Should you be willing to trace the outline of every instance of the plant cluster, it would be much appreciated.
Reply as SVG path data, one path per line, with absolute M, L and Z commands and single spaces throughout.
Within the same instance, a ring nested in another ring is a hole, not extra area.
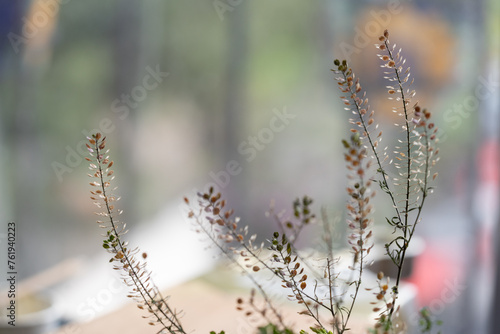
M 411 101 L 415 94 L 411 89 L 410 73 L 400 52 L 389 40 L 387 29 L 379 39 L 380 58 L 389 84 L 387 88 L 390 99 L 395 101 L 394 111 L 400 120 L 401 135 L 391 153 L 380 147 L 382 136 L 359 79 L 346 61 L 334 60 L 334 70 L 345 108 L 352 114 L 350 139 L 342 141 L 345 151 L 344 155 L 347 171 L 347 184 L 346 225 L 348 232 L 346 244 L 350 251 L 348 276 L 340 273 L 338 256 L 333 245 L 333 229 L 323 210 L 320 220 L 312 209 L 313 200 L 308 195 L 295 200 L 292 205 L 292 214 L 289 218 L 271 208 L 268 213 L 277 224 L 278 230 L 263 244 L 256 244 L 257 235 L 249 233 L 250 227 L 242 223 L 221 194 L 213 188 L 198 193 L 195 200 L 184 198 L 188 215 L 198 232 L 206 236 L 215 247 L 245 275 L 251 280 L 254 286 L 248 298 L 238 298 L 235 307 L 247 316 L 261 319 L 259 330 L 263 333 L 293 333 L 291 324 L 287 323 L 276 302 L 258 276 L 258 272 L 265 271 L 281 285 L 288 299 L 302 307 L 300 314 L 310 317 L 313 323 L 309 330 L 319 334 L 340 334 L 350 332 L 349 322 L 360 291 L 366 289 L 373 292 L 373 310 L 377 315 L 371 333 L 403 333 L 406 325 L 398 319 L 399 304 L 398 300 L 401 275 L 407 251 L 419 222 L 426 198 L 432 191 L 430 183 L 437 176 L 430 171 L 438 160 L 436 129 L 429 112 Z M 179 314 L 162 295 L 152 281 L 145 262 L 146 253 L 138 260 L 139 249 L 130 250 L 123 237 L 126 232 L 125 225 L 117 220 L 119 213 L 113 204 L 117 199 L 109 188 L 113 177 L 112 164 L 105 150 L 105 139 L 98 133 L 89 138 L 90 164 L 92 183 L 92 200 L 104 211 L 98 214 L 104 218 L 97 223 L 105 230 L 103 246 L 112 256 L 110 260 L 116 270 L 121 271 L 125 283 L 131 287 L 130 297 L 135 299 L 141 309 L 145 309 L 151 325 L 160 325 L 159 333 L 187 333 L 179 319 Z M 387 197 L 393 212 L 385 221 L 393 230 L 393 239 L 385 245 L 386 252 L 398 271 L 393 283 L 381 272 L 377 274 L 377 287 L 363 287 L 364 272 L 370 267 L 367 258 L 374 245 L 373 198 L 376 194 L 374 183 Z M 296 245 L 303 229 L 319 221 L 324 226 L 326 250 L 319 259 L 313 259 Z M 429 312 L 425 310 L 421 312 L 423 332 L 429 332 L 432 327 Z
M 385 76 L 389 83 L 387 90 L 390 99 L 397 102 L 393 109 L 401 123 L 395 125 L 402 130 L 403 136 L 394 148 L 393 154 L 389 155 L 386 148 L 381 152 L 379 146 L 382 136 L 382 131 L 373 136 L 372 131 L 378 128 L 373 117 L 375 112 L 370 110 L 367 97 L 358 79 L 346 61 L 335 60 L 337 79 L 340 89 L 343 94 L 342 98 L 347 110 L 352 112 L 354 116 L 350 121 L 355 142 L 362 142 L 362 146 L 369 150 L 371 161 L 376 164 L 380 189 L 389 197 L 395 215 L 385 219 L 394 230 L 394 238 L 385 245 L 387 255 L 397 268 L 396 281 L 389 290 L 386 284 L 379 283 L 381 288 L 377 293 L 377 299 L 384 301 L 385 306 L 374 309 L 381 312 L 376 326 L 388 332 L 394 327 L 393 316 L 396 309 L 402 270 L 407 250 L 421 217 L 421 213 L 427 196 L 431 193 L 430 180 L 436 179 L 437 173 L 431 174 L 431 169 L 438 161 L 436 144 L 437 138 L 437 128 L 431 120 L 431 113 L 411 101 L 416 91 L 411 90 L 410 67 L 404 67 L 406 61 L 401 54 L 401 49 L 397 50 L 396 45 L 389 42 L 389 34 L 387 30 L 379 38 L 380 44 L 375 45 L 382 52 L 378 56 L 382 60 Z M 389 173 L 389 165 L 394 165 L 396 173 Z M 346 160 L 351 161 L 352 157 L 346 155 Z M 345 147 L 350 145 L 344 142 Z M 358 172 L 363 172 L 361 167 Z M 387 291 L 391 296 L 387 297 Z

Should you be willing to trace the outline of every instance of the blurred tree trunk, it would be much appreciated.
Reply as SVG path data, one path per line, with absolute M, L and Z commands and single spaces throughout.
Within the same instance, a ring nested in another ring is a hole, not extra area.
M 481 218 L 476 215 L 474 210 L 475 192 L 479 177 L 477 171 L 476 161 L 471 159 L 467 168 L 467 200 L 468 206 L 466 209 L 469 214 L 470 223 L 466 232 L 468 242 L 472 245 L 469 252 L 464 252 L 466 273 L 465 280 L 467 286 L 471 286 L 477 280 L 480 269 L 478 258 L 479 258 L 478 249 L 478 236 L 480 232 Z M 469 36 L 483 36 L 484 28 L 482 23 L 484 20 L 483 0 L 475 2 L 471 2 L 463 1 L 461 16 L 462 20 L 459 24 L 461 34 L 460 39 L 463 43 L 464 54 L 474 56 L 477 60 L 478 55 L 473 55 L 473 53 L 468 53 L 468 49 L 482 50 L 485 47 L 483 38 L 476 38 L 473 40 L 469 40 Z M 464 291 L 462 301 L 460 313 L 461 314 L 460 321 L 461 329 L 460 333 L 465 334 L 475 332 L 478 321 L 475 316 L 477 313 L 477 290 L 468 288 Z M 482 68 L 477 61 L 475 66 L 468 66 L 461 71 L 466 78 L 473 78 L 484 70 Z M 473 154 L 477 153 L 481 144 L 482 138 L 476 148 Z
M 246 88 L 245 82 L 246 72 L 246 67 L 248 56 L 247 18 L 248 12 L 246 2 L 244 1 L 231 12 L 227 12 L 227 64 L 225 77 L 225 92 L 222 121 L 223 127 L 223 131 L 220 140 L 222 144 L 223 152 L 222 161 L 227 161 L 237 158 L 237 144 L 241 139 L 241 129 L 243 117 L 247 105 L 245 96 Z
M 497 43 L 498 31 L 493 31 L 491 23 L 498 20 L 498 13 L 492 10 L 495 5 L 496 0 L 484 0 L 473 2 L 464 2 L 463 25 L 468 25 L 468 31 L 462 39 L 464 43 L 464 49 L 481 50 L 482 52 L 473 51 L 468 55 L 476 60 L 471 67 L 472 73 L 467 77 L 475 79 L 470 95 L 478 99 L 478 131 L 475 150 L 476 159 L 471 162 L 470 173 L 469 177 L 472 183 L 470 194 L 471 205 L 469 209 L 472 217 L 469 232 L 468 251 L 463 252 L 466 259 L 466 284 L 467 288 L 464 292 L 462 308 L 460 313 L 461 333 L 498 333 L 498 310 L 495 305 L 493 284 L 495 273 L 495 262 L 494 255 L 497 242 L 493 236 L 498 227 L 499 174 L 499 149 L 500 111 L 495 101 L 498 97 L 498 92 L 484 96 L 479 96 L 477 92 L 478 88 L 490 90 L 494 87 L 477 86 L 483 85 L 483 81 L 478 81 L 478 77 L 488 80 L 491 74 L 496 71 L 495 66 L 496 61 L 493 46 Z
M 225 170 L 227 162 L 235 160 L 242 164 L 241 158 L 237 150 L 239 144 L 243 138 L 242 131 L 245 132 L 243 125 L 245 117 L 248 113 L 248 104 L 246 98 L 246 77 L 248 58 L 248 22 L 249 8 L 246 1 L 242 1 L 236 6 L 233 11 L 225 13 L 225 19 L 227 31 L 227 58 L 225 77 L 224 102 L 221 119 L 219 123 L 222 127 L 220 133 L 220 137 L 216 141 L 220 142 L 219 148 L 222 148 L 221 155 L 218 160 L 222 163 L 217 164 L 218 171 Z M 247 203 L 247 198 L 244 198 L 248 192 L 243 190 L 244 180 L 242 180 L 242 175 L 231 176 L 231 178 L 226 189 L 222 189 L 226 197 L 230 198 L 230 202 L 235 211 L 242 217 L 250 217 L 249 213 L 245 212 L 247 206 L 241 203 Z
M 488 44 L 490 48 L 489 56 L 490 60 L 488 64 L 489 68 L 486 72 L 492 74 L 495 78 L 497 83 L 500 82 L 500 3 L 496 0 L 489 0 L 488 9 L 489 16 L 488 21 Z M 492 299 L 492 303 L 490 307 L 490 312 L 489 333 L 492 334 L 498 333 L 500 328 L 500 318 L 498 312 L 500 308 L 500 218 L 497 214 L 496 221 L 495 232 L 493 235 L 492 243 L 495 248 L 494 261 L 494 285 Z M 491 97 L 491 106 L 495 115 L 500 115 L 500 94 L 498 86 L 495 91 L 495 95 Z M 500 137 L 498 131 L 500 124 L 497 124 L 496 140 L 498 144 L 496 148 L 500 147 Z M 500 168 L 498 160 L 497 162 L 497 170 Z M 497 117 L 497 122 L 500 123 L 499 117 Z
M 0 195 L 0 226 L 4 226 L 8 220 L 12 220 L 16 215 L 14 206 L 15 200 L 14 192 L 16 187 L 12 181 L 15 170 L 14 163 L 16 151 L 12 149 L 16 142 L 16 119 L 19 101 L 18 97 L 22 95 L 21 72 L 21 54 L 15 51 L 8 37 L 10 33 L 20 34 L 21 26 L 22 23 L 21 18 L 25 10 L 26 1 L 17 1 L 15 2 L 0 2 L 0 35 L 5 37 L 0 40 L 0 75 L 4 81 L 10 81 L 10 85 L 2 93 L 2 98 L 0 101 L 0 150 L 5 153 L 4 158 L 0 162 L 0 168 L 1 172 L 0 179 L 3 186 Z M 5 232 L 7 228 L 2 228 L 0 234 Z
M 116 6 L 113 39 L 114 76 L 112 97 L 121 100 L 124 95 L 130 95 L 134 87 L 143 83 L 138 74 L 145 72 L 141 66 L 141 53 L 142 5 L 140 1 L 130 0 L 116 1 Z M 119 144 L 118 149 L 119 159 L 123 161 L 120 167 L 120 173 L 126 182 L 121 182 L 120 191 L 122 198 L 122 207 L 127 208 L 124 213 L 124 219 L 131 223 L 136 222 L 138 218 L 137 213 L 137 200 L 139 196 L 137 176 L 137 172 L 140 167 L 134 156 L 137 116 L 138 108 L 142 107 L 138 103 L 137 108 L 130 107 L 127 116 L 115 122 L 117 126 L 116 130 Z
M 25 278 L 49 266 L 60 259 L 46 256 L 50 251 L 43 242 L 51 237 L 47 227 L 50 222 L 44 209 L 45 200 L 49 177 L 45 174 L 46 170 L 40 166 L 47 165 L 43 153 L 41 121 L 42 117 L 38 105 L 38 91 L 45 71 L 50 61 L 52 49 L 51 40 L 58 19 L 57 15 L 51 16 L 45 25 L 40 27 L 36 35 L 31 38 L 27 38 L 23 34 L 23 29 L 20 29 L 23 22 L 32 22 L 34 13 L 39 10 L 41 3 L 36 1 L 30 2 L 21 2 L 18 9 L 22 7 L 23 11 L 18 11 L 15 20 L 19 20 L 19 30 L 15 32 L 23 42 L 19 44 L 15 57 L 10 59 L 14 69 L 15 77 L 13 83 L 14 94 L 12 107 L 13 113 L 8 113 L 6 142 L 12 153 L 12 157 L 9 172 L 12 176 L 9 181 L 12 186 L 10 193 L 12 197 L 12 218 L 16 224 L 17 246 L 17 257 L 19 261 L 19 279 Z M 39 256 L 39 261 L 31 261 L 35 253 Z
M 478 291 L 471 287 L 475 285 L 481 275 L 483 269 L 479 260 L 481 256 L 479 252 L 480 246 L 480 232 L 484 217 L 479 216 L 475 207 L 477 200 L 477 188 L 480 176 L 478 172 L 476 159 L 469 159 L 466 166 L 465 193 L 464 197 L 467 226 L 464 232 L 464 243 L 468 245 L 467 249 L 460 252 L 464 259 L 464 266 L 466 270 L 463 280 L 467 288 L 462 292 L 456 305 L 449 305 L 449 308 L 453 308 L 452 312 L 445 318 L 437 316 L 443 323 L 444 330 L 462 334 L 477 333 L 484 333 L 484 319 L 480 320 L 477 316 L 479 308 L 478 301 Z M 455 18 L 460 44 L 457 51 L 458 71 L 457 79 L 462 82 L 473 82 L 468 84 L 470 94 L 474 94 L 474 89 L 477 84 L 478 73 L 484 73 L 485 69 L 481 64 L 481 55 L 474 50 L 485 50 L 486 46 L 483 36 L 485 35 L 485 28 L 483 23 L 485 19 L 484 0 L 476 1 L 462 1 L 460 8 Z M 464 148 L 472 156 L 476 155 L 485 141 L 485 137 L 478 136 L 478 138 L 470 149 Z M 483 106 L 479 106 L 476 111 L 479 116 Z M 482 332 L 478 329 L 483 326 Z

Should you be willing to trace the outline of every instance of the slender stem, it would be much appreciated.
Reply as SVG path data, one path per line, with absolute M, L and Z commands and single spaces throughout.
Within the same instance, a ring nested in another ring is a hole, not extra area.
M 335 312 L 335 307 L 336 307 L 340 306 L 338 304 L 334 306 L 334 286 L 332 276 L 333 275 L 332 270 L 333 264 L 331 263 L 334 259 L 327 258 L 327 271 L 329 286 L 329 293 L 330 311 L 333 321 L 334 329 L 336 329 L 337 333 L 341 333 L 342 330 L 340 326 L 343 322 L 338 321 L 338 312 Z
M 231 256 L 230 256 L 228 251 L 217 242 L 216 238 L 211 234 L 200 220 L 198 215 L 196 219 L 197 224 L 201 227 L 203 231 L 218 248 L 225 256 L 241 269 L 257 288 L 263 297 L 266 303 L 269 307 L 278 320 L 283 329 L 287 328 L 283 321 L 281 314 L 275 308 L 266 292 L 261 285 L 256 280 L 253 276 L 249 274 L 245 268 Z M 265 319 L 271 322 L 268 318 L 264 315 Z
M 417 213 L 413 224 L 406 242 L 409 244 L 412 238 L 416 228 L 416 226 L 420 218 L 421 213 L 427 196 L 427 190 L 429 173 L 430 157 L 429 150 L 430 146 L 428 136 L 427 128 L 424 125 L 424 135 L 423 137 L 425 141 L 425 146 L 424 144 L 426 158 L 424 164 L 424 174 L 423 172 L 424 179 L 424 183 L 421 188 L 422 194 L 422 199 L 417 209 Z M 406 252 L 406 246 L 403 250 L 402 261 L 404 260 Z M 398 282 L 399 282 L 401 271 L 400 269 L 398 272 Z M 402 268 L 402 263 L 401 266 Z
M 141 280 L 131 260 L 127 254 L 127 251 L 120 237 L 120 234 L 114 221 L 112 211 L 109 205 L 109 200 L 106 191 L 105 181 L 103 176 L 102 163 L 98 139 L 96 139 L 95 147 L 98 170 L 99 173 L 101 190 L 103 195 L 107 213 L 113 232 L 117 239 L 118 249 L 116 246 L 112 246 L 116 251 L 120 251 L 124 254 L 124 258 L 126 263 L 130 269 L 128 272 L 129 276 L 136 287 L 139 293 L 151 312 L 153 313 L 159 323 L 173 333 L 168 325 L 164 323 L 164 319 L 159 315 L 158 315 L 149 302 L 154 301 L 154 296 L 151 295 L 148 289 Z M 168 314 L 157 305 L 157 309 L 180 333 L 185 333 L 180 322 L 175 313 L 165 301 L 163 304 L 167 308 Z M 155 294 L 159 290 L 154 286 Z
M 361 112 L 361 107 L 356 99 L 352 99 L 364 131 L 369 142 L 372 151 L 377 162 L 378 167 L 378 171 L 382 174 L 382 181 L 383 187 L 387 189 L 386 193 L 388 194 L 391 200 L 397 216 L 399 221 L 402 222 L 401 214 L 397 204 L 396 200 L 387 180 L 389 177 L 386 172 L 382 165 L 380 158 L 376 150 L 376 148 L 369 132 L 368 127 L 363 116 Z M 355 91 L 350 86 L 349 91 L 352 97 L 355 93 Z M 342 72 L 345 80 L 347 81 L 347 76 L 345 72 Z
M 310 296 L 298 287 L 298 285 L 287 263 L 286 269 L 290 278 L 293 287 L 292 291 L 300 296 L 302 302 L 305 306 L 309 313 L 315 320 L 321 328 L 326 328 L 322 324 L 319 318 L 318 314 L 315 315 L 308 304 L 304 299 L 303 296 L 305 296 L 309 299 L 313 301 L 317 305 L 323 306 L 332 312 L 327 306 L 322 303 L 316 298 Z M 282 261 L 286 264 L 285 257 L 281 250 L 279 253 Z M 285 280 L 284 275 L 278 275 L 281 279 Z
M 409 213 L 410 191 L 411 167 L 411 163 L 412 161 L 411 156 L 410 127 L 409 129 L 410 124 L 408 112 L 407 107 L 407 102 L 405 96 L 399 71 L 395 63 L 394 67 L 394 71 L 396 76 L 403 105 L 404 114 L 405 118 L 406 142 L 407 150 L 406 155 L 407 163 L 406 186 L 405 202 L 404 219 L 404 237 L 407 238 L 408 221 Z M 395 60 L 389 46 L 388 40 L 385 40 L 385 45 L 389 55 L 390 59 L 395 62 Z
M 386 39 L 384 43 L 389 56 L 394 63 L 394 69 L 401 96 L 403 107 L 405 120 L 406 142 L 406 158 L 407 164 L 406 179 L 404 219 L 403 230 L 403 235 L 404 243 L 399 257 L 399 261 L 397 264 L 398 271 L 395 286 L 396 296 L 393 298 L 396 299 L 401 278 L 407 248 L 416 226 L 416 220 L 411 231 L 409 231 L 409 207 L 410 203 L 411 175 L 412 175 L 411 168 L 412 163 L 411 144 L 410 138 L 411 134 L 410 128 L 409 113 L 407 107 L 407 103 L 400 75 L 399 70 L 396 66 L 397 65 L 393 55 L 390 49 L 388 40 Z M 391 317 L 395 309 L 395 299 L 388 316 Z M 419 215 L 421 210 L 421 206 L 420 205 Z
M 343 328 L 342 332 L 344 332 L 346 328 L 354 307 L 360 287 L 361 286 L 363 273 L 365 256 L 364 248 L 364 241 L 363 234 L 365 230 L 363 227 L 363 221 L 367 218 L 364 214 L 365 210 L 365 198 L 363 194 L 360 194 L 360 198 L 357 199 L 359 216 L 359 230 L 360 228 L 358 242 L 359 240 L 359 274 L 358 279 L 355 284 L 355 291 L 350 305 L 347 312 L 346 318 L 343 324 Z M 364 181 L 361 176 L 359 180 L 361 190 L 364 188 Z M 356 255 L 354 261 L 354 266 L 356 262 Z
M 296 254 L 298 258 L 302 261 L 303 265 L 307 267 L 311 274 L 319 280 L 323 280 L 322 275 L 319 274 L 305 258 L 299 254 Z M 282 234 L 286 234 L 286 232 L 283 226 L 283 223 L 280 218 L 277 214 L 273 212 L 273 217 L 280 228 L 280 233 Z M 303 223 L 300 224 L 301 228 L 299 229 L 294 230 L 299 232 L 297 234 L 295 231 L 291 238 L 287 239 L 291 242 L 292 246 L 295 246 L 295 243 L 304 225 Z
M 284 279 L 275 269 L 270 266 L 256 254 L 252 248 L 247 245 L 244 241 L 240 240 L 237 233 L 230 226 L 226 226 L 228 230 L 235 240 L 239 240 L 239 244 L 255 259 L 264 267 L 281 279 Z M 302 294 L 313 302 L 314 302 L 326 309 L 330 311 L 330 308 L 322 303 L 317 299 L 309 295 L 302 291 L 301 290 L 301 294 Z M 225 217 L 220 213 L 215 215 L 226 222 Z M 214 204 L 209 201 L 208 206 L 212 208 L 215 208 Z

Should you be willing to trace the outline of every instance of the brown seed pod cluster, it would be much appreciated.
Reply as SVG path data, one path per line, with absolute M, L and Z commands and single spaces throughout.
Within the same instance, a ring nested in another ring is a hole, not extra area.
M 343 142 L 346 152 L 344 155 L 348 172 L 348 176 L 349 184 L 346 190 L 349 196 L 348 202 L 346 206 L 348 217 L 347 222 L 350 232 L 348 237 L 348 241 L 354 253 L 356 262 L 360 261 L 360 266 L 364 265 L 364 259 L 373 247 L 372 234 L 371 226 L 373 222 L 372 214 L 374 209 L 370 201 L 375 196 L 376 192 L 371 189 L 372 183 L 371 177 L 366 173 L 370 173 L 373 160 L 367 158 L 367 149 L 361 143 L 357 133 L 351 136 L 350 143 L 346 141 Z
M 202 233 L 207 236 L 214 245 L 238 268 L 252 281 L 256 289 L 252 293 L 251 297 L 248 302 L 249 309 L 243 307 L 243 299 L 238 299 L 237 309 L 244 310 L 247 316 L 259 315 L 265 319 L 277 325 L 282 329 L 288 328 L 283 321 L 283 317 L 274 305 L 269 295 L 254 275 L 263 269 L 272 270 L 265 258 L 261 256 L 263 245 L 255 245 L 256 235 L 250 235 L 248 226 L 242 226 L 239 217 L 234 217 L 234 210 L 227 208 L 227 204 L 220 192 L 216 192 L 214 188 L 210 187 L 206 192 L 197 192 L 197 203 L 192 203 L 188 198 L 184 198 L 184 202 L 189 206 L 188 217 L 193 220 L 196 227 L 197 232 Z M 262 305 L 258 306 L 255 300 L 255 291 L 258 291 L 263 300 Z

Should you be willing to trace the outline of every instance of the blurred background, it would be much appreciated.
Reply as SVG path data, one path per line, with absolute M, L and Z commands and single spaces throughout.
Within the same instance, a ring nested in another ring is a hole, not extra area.
M 342 215 L 346 198 L 341 139 L 348 136 L 348 115 L 343 109 L 332 69 L 334 58 L 347 59 L 357 73 L 388 136 L 383 141 L 389 143 L 394 119 L 374 43 L 387 27 L 392 41 L 402 48 L 415 82 L 416 100 L 431 111 L 440 131 L 439 175 L 417 234 L 425 246 L 416 258 L 410 281 L 417 287 L 417 306 L 428 305 L 443 322 L 443 333 L 497 333 L 500 290 L 497 277 L 498 257 L 499 115 L 500 10 L 498 0 L 475 0 L 255 1 L 235 0 L 149 1 L 0 0 L 0 250 L 4 267 L 7 222 L 16 222 L 18 279 L 20 283 L 55 267 L 68 269 L 58 276 L 58 300 L 70 301 L 68 319 L 91 320 L 98 316 L 84 317 L 85 286 L 94 284 L 97 292 L 109 282 L 108 271 L 89 191 L 84 138 L 97 130 L 106 135 L 115 165 L 116 181 L 132 242 L 151 252 L 154 271 L 166 273 L 165 286 L 171 286 L 210 271 L 216 264 L 183 217 L 182 197 L 212 185 L 221 189 L 239 216 L 256 232 L 266 236 L 276 228 L 265 214 L 272 199 L 278 209 L 291 209 L 292 200 L 305 194 L 313 197 L 316 211 L 323 207 L 333 215 Z M 101 270 L 79 285 L 62 288 L 61 284 L 89 275 L 89 261 Z M 380 226 L 390 208 L 376 208 Z M 171 271 L 164 263 L 185 269 Z M 313 240 L 318 236 L 311 230 L 307 235 Z

